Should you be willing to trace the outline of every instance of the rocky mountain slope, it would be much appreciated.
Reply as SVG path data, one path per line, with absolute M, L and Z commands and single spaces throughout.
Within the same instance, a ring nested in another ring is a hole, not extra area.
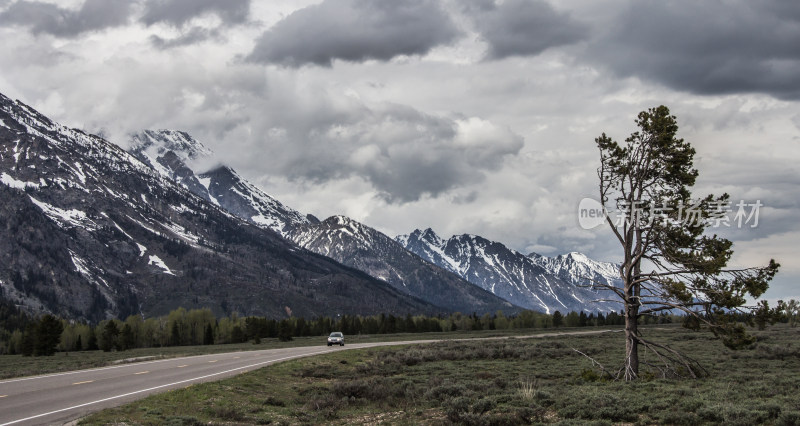
M 429 262 L 410 252 L 390 237 L 370 227 L 344 216 L 333 216 L 317 224 L 311 224 L 298 228 L 290 234 L 290 238 L 303 247 L 365 272 L 372 276 L 386 281 L 402 292 L 418 297 L 431 303 L 455 311 L 467 313 L 494 313 L 499 310 L 508 313 L 515 313 L 519 308 L 441 267 Z
M 321 222 L 312 217 L 305 216 L 268 195 L 241 177 L 231 168 L 223 166 L 208 172 L 193 175 L 187 164 L 211 152 L 187 133 L 163 130 L 143 132 L 133 137 L 131 152 L 166 177 L 174 180 L 199 196 L 212 202 L 234 215 L 251 223 L 277 232 L 302 247 L 385 281 L 401 292 L 453 311 L 485 313 L 501 310 L 507 313 L 517 312 L 519 308 L 450 272 L 423 260 L 406 250 L 391 238 L 368 226 L 343 216 L 333 216 Z
M 232 168 L 220 166 L 208 171 L 194 171 L 188 163 L 210 156 L 212 152 L 201 143 L 185 132 L 166 130 L 147 130 L 132 136 L 130 152 L 138 159 L 152 167 L 163 176 L 173 180 L 195 194 L 228 211 L 238 217 L 258 226 L 270 229 L 286 237 L 290 231 L 298 226 L 310 224 L 310 220 L 299 212 L 286 206 L 242 178 Z
M 562 312 L 577 311 L 608 311 L 617 309 L 615 304 L 601 301 L 604 296 L 588 288 L 580 287 L 574 282 L 564 280 L 558 272 L 554 273 L 529 257 L 508 248 L 504 245 L 475 235 L 456 235 L 445 241 L 429 228 L 425 230 L 417 230 L 407 235 L 398 236 L 396 240 L 408 250 L 429 261 L 460 276 L 469 281 L 517 305 L 530 309 L 551 313 L 557 310 Z M 564 268 L 565 277 L 570 270 Z
M 157 154 L 161 166 L 172 164 L 176 174 L 170 179 L 115 145 L 99 137 L 59 125 L 24 104 L 0 95 L 0 233 L 0 297 L 12 300 L 31 312 L 52 312 L 69 318 L 98 319 L 132 314 L 159 315 L 177 307 L 209 307 L 219 314 L 237 313 L 283 317 L 290 313 L 308 317 L 317 315 L 395 313 L 433 313 L 446 311 L 398 291 L 384 282 L 299 247 L 267 229 L 251 225 L 210 202 L 212 190 L 207 198 L 193 194 L 201 180 L 179 167 L 185 161 L 174 152 Z

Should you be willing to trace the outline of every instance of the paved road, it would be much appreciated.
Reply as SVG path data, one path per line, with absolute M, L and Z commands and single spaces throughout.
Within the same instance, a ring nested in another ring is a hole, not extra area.
M 218 380 L 281 361 L 342 350 L 380 346 L 431 343 L 439 340 L 420 340 L 412 341 L 351 344 L 344 347 L 332 347 L 322 346 L 261 350 L 176 358 L 60 373 L 0 381 L 0 425 L 19 425 L 62 424 L 102 409 L 116 406 L 139 399 L 151 394 L 188 386 L 195 383 Z M 517 337 L 553 337 L 561 335 L 595 334 L 602 331 L 552 333 Z

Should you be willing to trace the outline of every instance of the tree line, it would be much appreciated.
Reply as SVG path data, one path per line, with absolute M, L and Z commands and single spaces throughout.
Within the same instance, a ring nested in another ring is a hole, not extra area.
M 145 318 L 139 315 L 132 315 L 123 320 L 116 319 L 104 320 L 96 324 L 61 319 L 49 314 L 36 318 L 31 317 L 12 305 L 1 304 L 0 312 L 0 354 L 51 355 L 58 351 L 64 352 L 92 350 L 117 351 L 139 348 L 240 343 L 249 342 L 260 343 L 262 339 L 276 339 L 287 341 L 297 337 L 326 335 L 333 331 L 340 331 L 347 335 L 360 335 L 488 330 L 533 329 L 560 327 L 590 327 L 625 324 L 621 313 L 554 312 L 549 314 L 525 310 L 515 315 L 505 316 L 501 310 L 494 314 L 470 315 L 459 313 L 432 317 L 421 315 L 398 316 L 387 314 L 368 316 L 343 315 L 310 319 L 292 317 L 279 320 L 253 316 L 242 317 L 234 313 L 227 317 L 217 318 L 210 309 L 176 309 L 164 316 Z M 664 313 L 657 316 L 641 317 L 642 324 L 682 322 L 684 318 Z M 787 315 L 784 321 L 796 326 L 798 314 L 795 308 L 793 315 Z

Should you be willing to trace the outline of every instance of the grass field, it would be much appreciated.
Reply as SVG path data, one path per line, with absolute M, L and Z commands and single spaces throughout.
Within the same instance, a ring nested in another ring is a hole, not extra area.
M 82 420 L 81 424 L 197 425 L 202 424 L 380 424 L 457 424 L 496 425 L 538 423 L 584 424 L 717 424 L 741 425 L 768 424 L 800 424 L 800 329 L 779 326 L 757 333 L 759 341 L 752 349 L 731 352 L 706 333 L 697 333 L 675 328 L 646 330 L 647 334 L 696 357 L 710 373 L 709 377 L 693 380 L 647 378 L 633 384 L 603 380 L 588 359 L 572 350 L 576 348 L 609 367 L 620 364 L 623 340 L 620 333 L 585 336 L 564 336 L 555 338 L 444 342 L 426 345 L 352 350 L 286 362 L 228 379 L 159 394 L 119 408 L 104 411 Z
M 325 336 L 318 337 L 297 337 L 288 342 L 281 342 L 277 339 L 262 339 L 260 344 L 249 343 L 199 346 L 186 346 L 134 349 L 121 352 L 84 351 L 80 352 L 61 352 L 49 357 L 25 357 L 21 355 L 0 355 L 0 380 L 16 377 L 45 374 L 106 366 L 121 362 L 131 362 L 156 359 L 251 350 L 257 350 L 319 345 L 325 343 Z M 346 336 L 347 343 L 359 343 L 412 340 L 475 338 L 531 334 L 551 332 L 555 329 L 528 329 L 530 330 L 478 331 L 467 331 L 440 333 L 429 333 Z

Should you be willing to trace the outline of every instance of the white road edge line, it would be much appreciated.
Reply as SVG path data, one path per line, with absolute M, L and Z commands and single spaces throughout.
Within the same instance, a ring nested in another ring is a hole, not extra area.
M 136 394 L 171 386 L 207 378 L 257 366 L 291 359 L 337 351 L 339 349 L 329 349 L 318 352 L 314 352 L 286 357 L 268 361 L 261 362 L 224 371 L 194 378 L 157 386 L 107 398 L 85 403 L 24 418 L 1 424 L 0 426 L 4 426 L 18 423 L 57 413 L 95 404 Z
M 90 369 L 77 370 L 68 372 L 47 374 L 13 379 L 4 380 L 0 381 L 0 385 L 7 383 L 41 379 L 69 375 L 107 370 L 130 367 L 140 366 L 155 363 L 174 361 L 183 359 L 218 356 L 221 354 L 215 352 L 214 354 L 192 355 L 193 356 L 168 358 L 150 361 L 126 363 L 121 365 L 94 368 Z M 247 351 L 248 352 L 258 353 L 263 351 L 274 350 L 277 349 L 259 349 L 261 350 Z M 303 348 L 302 347 L 279 348 L 276 350 Z

